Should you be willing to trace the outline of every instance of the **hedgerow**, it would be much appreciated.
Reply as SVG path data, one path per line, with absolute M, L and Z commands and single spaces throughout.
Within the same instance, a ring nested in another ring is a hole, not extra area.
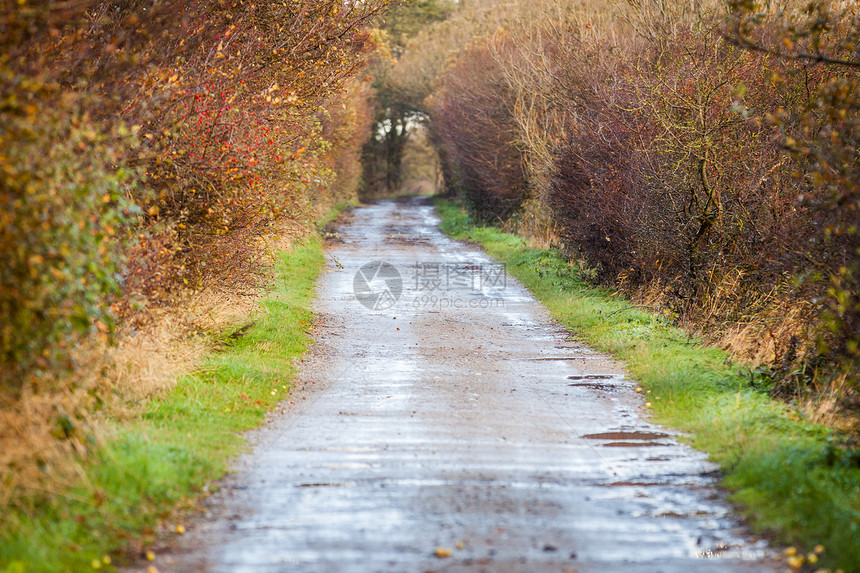
M 288 227 L 308 226 L 322 211 L 356 196 L 359 180 L 358 154 L 369 133 L 368 81 L 356 77 L 378 45 L 373 26 L 388 0 L 348 3 L 331 0 L 280 2 L 177 0 L 101 1 L 3 0 L 0 5 L 0 481 L 4 484 L 0 503 L 51 493 L 68 455 L 84 455 L 96 441 L 90 416 L 115 393 L 102 374 L 110 369 L 103 349 L 118 333 L 135 333 L 157 313 L 177 308 L 187 299 L 209 289 L 250 289 L 266 279 L 267 239 Z
M 476 3 L 419 37 L 395 70 L 404 91 L 422 89 L 449 188 L 463 197 L 477 220 L 497 222 L 562 247 L 600 282 L 628 290 L 642 303 L 676 317 L 679 322 L 730 349 L 759 372 L 752 379 L 820 421 L 850 426 L 856 418 L 859 363 L 860 255 L 858 175 L 858 17 L 851 9 L 823 2 L 766 9 L 753 2 L 717 3 L 651 2 L 575 3 L 553 0 L 525 5 L 491 2 Z

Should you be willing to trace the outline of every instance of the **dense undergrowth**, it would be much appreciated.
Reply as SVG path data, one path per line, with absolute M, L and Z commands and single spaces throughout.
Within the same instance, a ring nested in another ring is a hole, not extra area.
M 290 390 L 294 372 L 294 359 L 302 354 L 309 343 L 313 317 L 310 307 L 315 282 L 324 260 L 320 238 L 312 237 L 277 257 L 271 291 L 261 299 L 258 310 L 242 322 L 208 335 L 214 348 L 195 372 L 182 376 L 168 393 L 149 402 L 142 410 L 126 420 L 114 420 L 102 428 L 102 439 L 80 463 L 78 476 L 57 495 L 25 508 L 12 509 L 4 516 L 0 530 L 0 572 L 80 571 L 109 568 L 109 563 L 141 557 L 158 534 L 181 528 L 181 508 L 191 509 L 208 490 L 210 482 L 225 473 L 230 459 L 241 450 L 244 441 L 240 432 L 260 425 L 265 417 Z
M 476 220 L 500 225 L 562 249 L 602 284 L 622 289 L 639 303 L 673 313 L 686 326 L 731 351 L 735 357 L 768 373 L 759 379 L 771 392 L 824 423 L 848 429 L 857 422 L 860 376 L 860 160 L 859 17 L 847 3 L 795 2 L 575 2 L 552 0 L 523 3 L 487 0 L 472 3 L 415 36 L 391 73 L 392 93 L 422 117 L 439 152 L 449 192 L 461 196 Z
M 533 248 L 522 238 L 491 227 L 477 226 L 457 203 L 437 202 L 443 231 L 455 238 L 476 241 L 530 289 L 575 337 L 622 360 L 644 389 L 655 419 L 691 435 L 692 444 L 710 454 L 723 470 L 723 482 L 755 530 L 769 534 L 779 543 L 795 546 L 809 554 L 818 543 L 825 547 L 818 566 L 860 571 L 860 449 L 844 448 L 843 437 L 806 419 L 798 409 L 773 400 L 752 382 L 750 371 L 733 362 L 724 351 L 707 345 L 671 324 L 665 315 L 639 308 L 614 291 L 596 287 L 557 250 Z
M 62 493 L 64 483 L 77 477 L 77 461 L 98 442 L 98 425 L 122 411 L 129 399 L 139 406 L 165 391 L 205 344 L 187 343 L 232 313 L 241 315 L 270 278 L 271 253 L 283 242 L 308 233 L 316 219 L 336 203 L 356 198 L 360 181 L 360 149 L 369 135 L 373 111 L 368 78 L 358 75 L 381 46 L 374 29 L 388 0 L 347 4 L 333 0 L 278 2 L 176 0 L 127 2 L 34 0 L 0 2 L 0 509 L 30 506 Z

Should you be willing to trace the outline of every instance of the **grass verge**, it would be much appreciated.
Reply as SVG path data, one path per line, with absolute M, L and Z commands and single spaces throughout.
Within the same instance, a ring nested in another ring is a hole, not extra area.
M 723 483 L 754 529 L 771 534 L 778 543 L 794 545 L 808 553 L 800 565 L 800 552 L 791 563 L 812 571 L 822 566 L 860 572 L 860 452 L 840 448 L 829 430 L 803 420 L 799 413 L 752 386 L 751 379 L 720 350 L 705 346 L 668 322 L 665 317 L 632 306 L 615 292 L 589 285 L 557 251 L 529 248 L 522 238 L 488 227 L 476 227 L 457 203 L 437 201 L 443 232 L 455 238 L 477 242 L 532 291 L 570 332 L 579 339 L 624 361 L 646 392 L 656 420 L 690 434 L 693 445 L 709 454 L 723 468 Z M 825 551 L 810 559 L 809 554 L 820 543 Z
M 211 354 L 198 372 L 182 377 L 167 395 L 150 403 L 142 414 L 125 423 L 114 422 L 108 433 L 111 437 L 81 464 L 81 480 L 52 501 L 5 518 L 8 525 L 0 534 L 0 570 L 8 572 L 50 572 L 110 569 L 111 557 L 154 539 L 156 527 L 176 508 L 192 504 L 207 488 L 206 484 L 227 472 L 230 459 L 242 449 L 244 441 L 239 432 L 261 425 L 267 412 L 288 392 L 294 372 L 293 361 L 307 349 L 313 316 L 310 307 L 315 281 L 325 261 L 319 237 L 313 237 L 276 258 L 274 283 L 253 321 L 227 332 L 213 333 L 219 349 Z

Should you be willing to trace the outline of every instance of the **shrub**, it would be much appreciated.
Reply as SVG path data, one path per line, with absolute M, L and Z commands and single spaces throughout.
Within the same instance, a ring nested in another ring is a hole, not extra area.
M 0 364 L 0 391 L 18 393 L 26 382 L 48 377 L 49 372 L 71 368 L 70 353 L 79 339 L 94 331 L 106 336 L 113 328 L 113 317 L 103 301 L 106 295 L 114 295 L 120 290 L 124 255 L 122 238 L 134 210 L 127 197 L 133 186 L 135 172 L 124 164 L 123 153 L 135 140 L 123 125 L 113 126 L 94 119 L 86 110 L 87 99 L 64 94 L 57 85 L 19 75 L 7 67 L 0 67 L 5 80 L 0 86 L 0 190 Z
M 516 103 L 514 95 L 499 76 L 500 69 L 488 48 L 476 47 L 467 51 L 463 58 L 448 74 L 441 84 L 440 91 L 433 106 L 435 127 L 445 145 L 445 156 L 455 159 L 455 181 L 473 212 L 482 220 L 505 220 L 519 208 L 528 193 L 524 159 L 516 144 L 517 134 L 513 113 Z
M 104 347 L 116 324 L 130 332 L 164 310 L 180 316 L 181 302 L 207 288 L 248 292 L 264 281 L 270 235 L 308 227 L 318 212 L 357 193 L 358 151 L 367 135 L 366 103 L 340 101 L 347 88 L 356 99 L 366 97 L 366 85 L 353 79 L 375 47 L 370 29 L 387 0 L 347 4 L 334 0 L 302 0 L 287 3 L 185 0 L 147 1 L 0 1 L 0 406 L 4 431 L 0 433 L 0 503 L 24 504 L 47 496 L 74 473 L 74 460 L 95 444 L 92 413 L 110 396 L 109 364 Z
M 545 207 L 552 216 L 539 235 L 553 234 L 603 282 L 625 288 L 675 312 L 683 322 L 756 362 L 770 361 L 777 395 L 809 404 L 837 392 L 848 412 L 856 394 L 860 338 L 858 204 L 858 106 L 857 17 L 847 7 L 814 2 L 807 7 L 760 14 L 754 2 L 735 2 L 728 13 L 714 4 L 650 3 L 570 6 L 549 0 L 524 11 L 500 4 L 496 10 L 509 12 L 496 32 L 476 37 L 467 49 L 449 51 L 451 61 L 429 97 L 432 127 L 440 142 L 445 172 L 454 174 L 464 198 L 477 217 L 504 223 L 528 218 L 538 222 Z M 403 75 L 425 86 L 429 83 L 419 75 L 421 55 L 406 55 Z M 426 56 L 427 67 L 439 69 L 437 53 Z M 489 11 L 482 6 L 472 9 L 475 23 Z M 451 26 L 438 28 L 441 38 L 451 34 Z

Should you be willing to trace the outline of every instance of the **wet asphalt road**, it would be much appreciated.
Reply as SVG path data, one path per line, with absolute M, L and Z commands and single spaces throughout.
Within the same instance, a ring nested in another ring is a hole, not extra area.
M 300 386 L 283 412 L 252 437 L 256 446 L 213 498 L 209 512 L 156 561 L 160 571 L 261 572 L 675 572 L 772 571 L 763 542 L 751 542 L 714 486 L 714 468 L 701 454 L 677 442 L 668 431 L 648 422 L 642 398 L 619 365 L 573 341 L 526 291 L 476 247 L 442 237 L 428 202 L 411 199 L 382 202 L 355 210 L 328 249 L 329 264 L 319 284 L 317 346 L 301 367 Z M 450 551 L 451 557 L 435 556 L 438 546 Z

